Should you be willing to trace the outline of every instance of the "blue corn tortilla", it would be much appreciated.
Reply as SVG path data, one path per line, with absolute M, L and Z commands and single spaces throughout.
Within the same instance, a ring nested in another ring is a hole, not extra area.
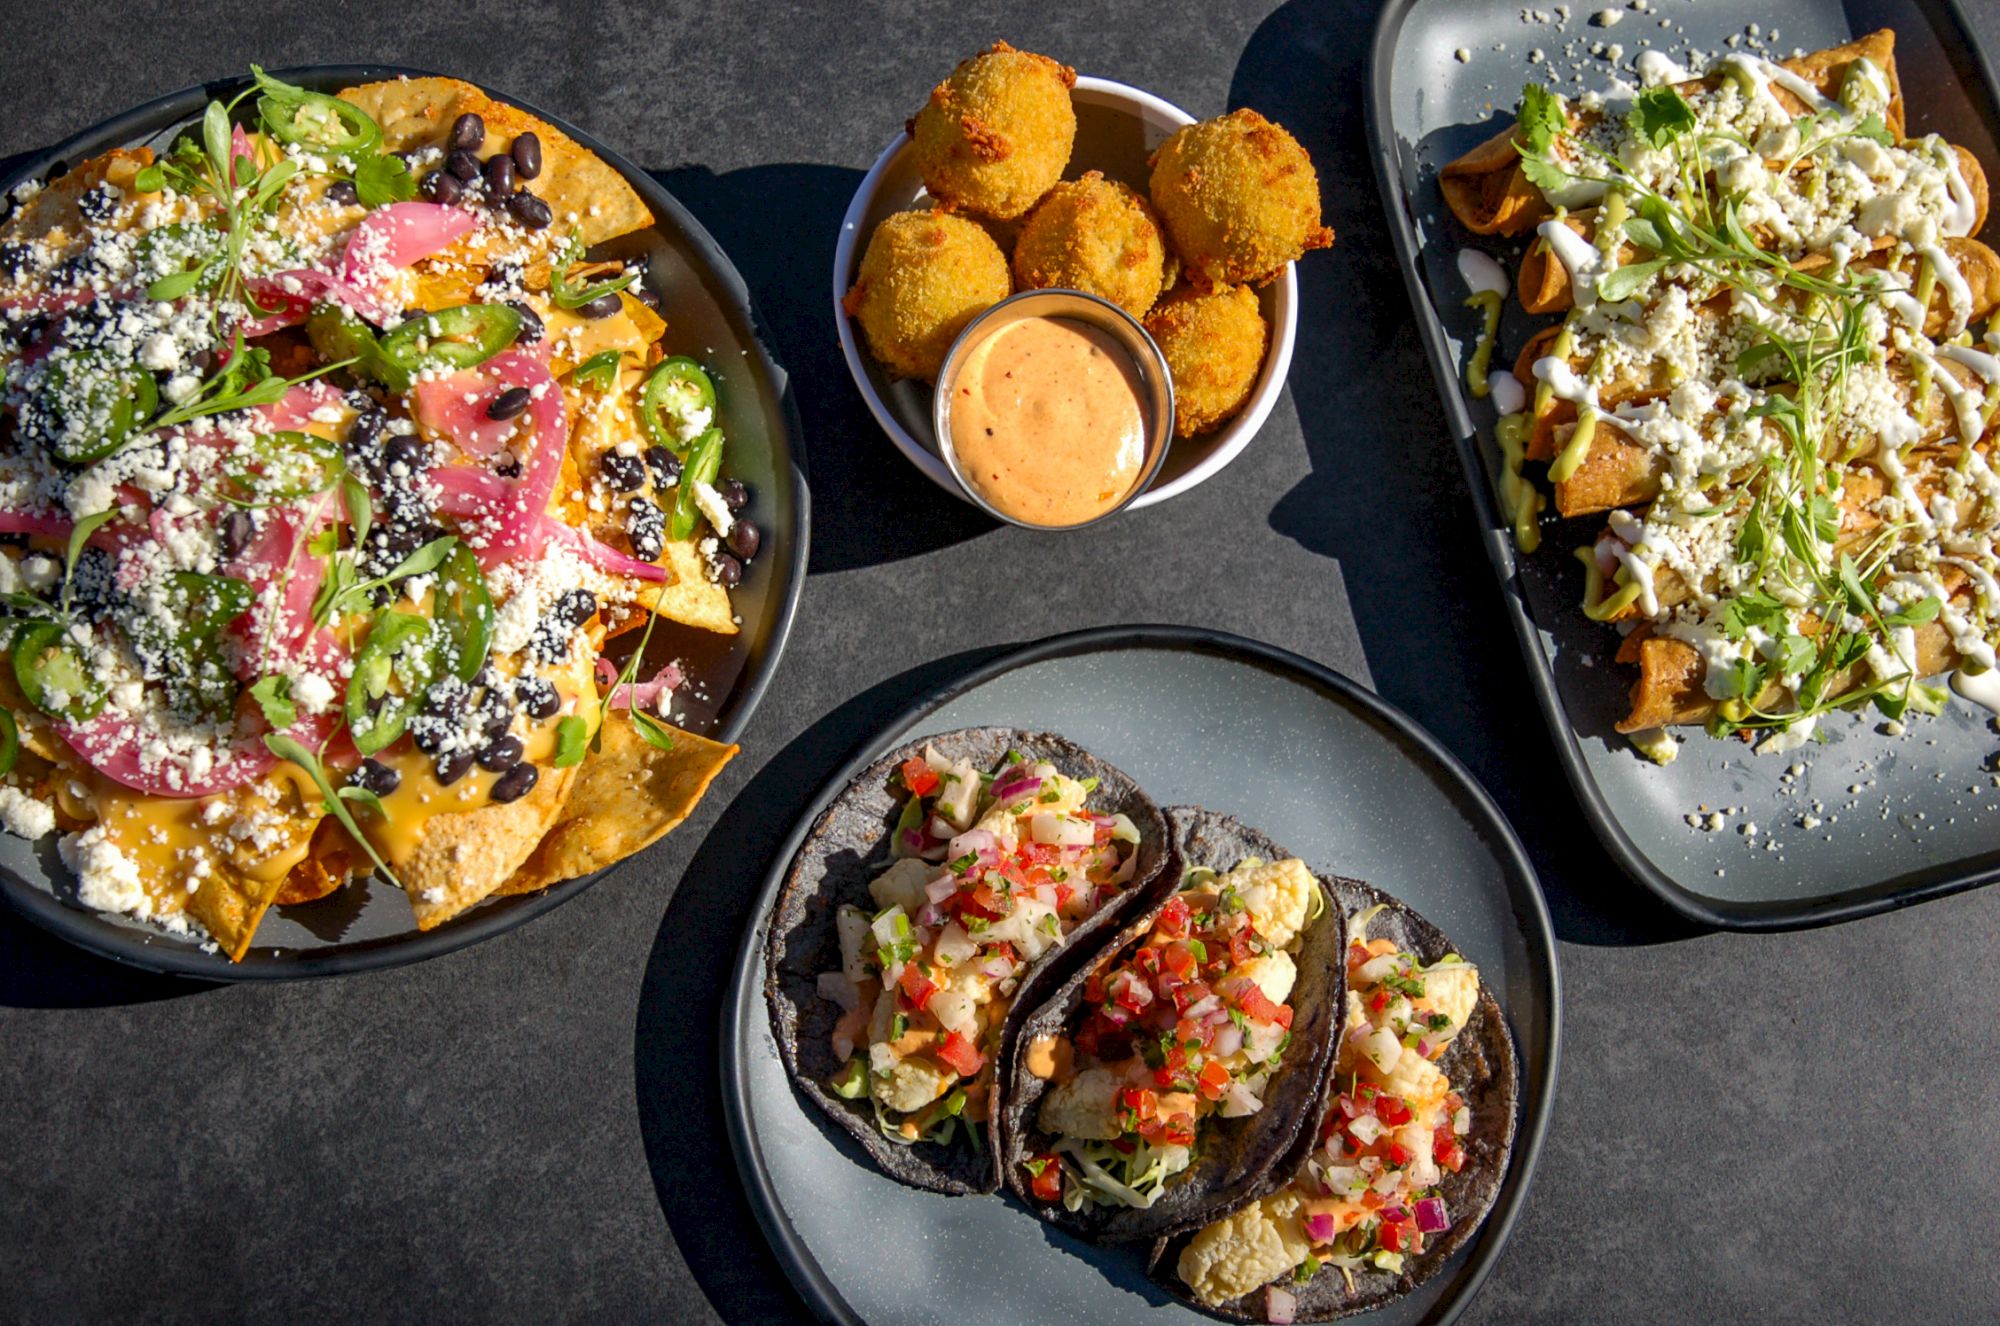
M 1093 954 L 1098 936 L 1116 931 L 1136 909 L 1147 909 L 1176 876 L 1167 873 L 1169 831 L 1161 811 L 1128 775 L 1059 735 L 988 726 L 947 732 L 915 740 L 887 753 L 862 772 L 816 821 L 794 861 L 774 907 L 766 948 L 765 994 L 774 1036 L 795 1087 L 892 1178 L 925 1190 L 953 1195 L 994 1192 L 1000 1181 L 990 1133 L 976 1149 L 961 1128 L 950 1144 L 901 1144 L 882 1135 L 869 1099 L 843 1099 L 827 1085 L 842 1067 L 832 1052 L 831 1032 L 842 1010 L 817 992 L 818 975 L 841 967 L 835 914 L 843 903 L 874 908 L 867 884 L 892 862 L 891 839 L 905 796 L 893 777 L 899 765 L 930 746 L 949 759 L 965 759 L 981 770 L 993 770 L 1011 750 L 1033 761 L 1048 761 L 1072 779 L 1098 778 L 1087 805 L 1095 813 L 1127 815 L 1140 833 L 1137 865 L 1125 889 L 1023 974 L 1003 1028 L 990 1103 L 996 1118 L 1004 1106 L 1003 1072 L 1017 1020 L 1042 994 Z

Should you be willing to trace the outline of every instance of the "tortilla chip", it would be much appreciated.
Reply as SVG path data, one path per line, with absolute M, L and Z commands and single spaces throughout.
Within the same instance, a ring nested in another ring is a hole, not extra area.
M 647 351 L 659 333 L 648 335 L 632 310 L 651 315 L 640 301 L 622 295 L 620 311 L 607 317 L 588 319 L 573 311 L 560 308 L 543 300 L 537 300 L 551 348 L 551 370 L 560 377 L 594 355 L 607 350 L 622 350 L 632 356 L 630 363 L 644 363 Z M 654 316 L 652 320 L 662 331 L 665 325 Z
M 503 895 L 530 892 L 604 868 L 647 847 L 679 825 L 691 813 L 717 774 L 740 749 L 674 728 L 672 749 L 663 751 L 649 744 L 624 715 L 614 715 L 602 729 L 602 749 L 587 758 L 568 804 L 527 862 L 498 892 Z
M 535 132 L 541 141 L 544 164 L 542 174 L 526 186 L 548 204 L 557 219 L 548 232 L 559 240 L 576 226 L 587 247 L 652 225 L 652 213 L 619 172 L 553 126 L 513 106 L 495 100 L 475 86 L 456 79 L 424 77 L 365 84 L 342 91 L 340 97 L 366 111 L 382 129 L 384 151 L 403 151 L 442 144 L 459 114 L 479 113 L 488 133 L 477 154 L 483 158 L 508 148 L 517 136 Z
M 0 228 L 0 242 L 42 240 L 57 252 L 64 252 L 82 235 L 83 223 L 78 201 L 88 189 L 108 180 L 130 195 L 133 178 L 155 158 L 151 148 L 131 150 L 119 148 L 81 163 L 50 182 L 28 200 L 14 207 Z M 35 278 L 25 272 L 20 281 L 8 283 L 24 285 Z
M 651 585 L 644 585 L 637 596 L 637 601 L 654 608 L 658 615 L 681 624 L 723 635 L 735 635 L 739 629 L 727 590 L 709 578 L 706 566 L 694 543 L 683 541 L 669 541 L 662 561 L 674 581 L 662 591 Z
M 488 803 L 473 810 L 439 815 L 427 825 L 422 842 L 398 872 L 420 930 L 430 930 L 480 902 L 504 884 L 528 858 L 562 810 L 576 779 L 577 768 L 547 769 L 529 794 L 512 803 Z

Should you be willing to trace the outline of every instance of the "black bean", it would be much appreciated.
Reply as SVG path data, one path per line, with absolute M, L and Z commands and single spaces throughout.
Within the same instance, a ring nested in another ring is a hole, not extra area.
M 509 769 L 519 763 L 524 752 L 524 744 L 519 737 L 511 735 L 501 735 L 478 752 L 477 761 L 481 767 L 493 772 L 501 772 Z
M 641 281 L 628 288 L 633 297 L 649 308 L 657 310 L 661 303 L 660 296 L 644 284 L 643 277 Z
M 363 761 L 349 777 L 348 784 L 379 797 L 390 795 L 400 784 L 401 775 L 396 769 L 370 757 Z
M 428 469 L 429 446 L 414 435 L 404 434 L 397 436 L 389 442 L 385 452 L 388 475 L 390 479 L 404 479 L 425 473 Z
M 514 765 L 497 779 L 490 791 L 491 800 L 501 803 L 510 803 L 524 796 L 534 788 L 539 776 L 537 767 L 531 763 L 523 762 Z
M 511 258 L 500 258 L 489 264 L 485 279 L 487 284 L 502 287 L 513 286 L 519 283 L 524 273 L 519 261 Z
M 747 487 L 737 479 L 731 478 L 722 481 L 718 490 L 728 510 L 734 513 L 740 511 L 748 504 L 750 497 Z
M 657 561 L 664 552 L 666 524 L 665 515 L 661 508 L 643 497 L 633 497 L 629 503 L 626 528 L 635 556 L 647 561 Z
M 118 199 L 122 196 L 117 187 L 106 182 L 101 182 L 80 194 L 77 201 L 78 209 L 87 220 L 101 222 L 109 219 L 116 209 Z
M 512 196 L 508 201 L 508 207 L 515 220 L 524 227 L 531 230 L 539 230 L 548 227 L 553 222 L 553 214 L 548 204 L 531 193 L 523 191 Z
M 434 766 L 434 771 L 437 781 L 442 785 L 448 786 L 454 783 L 468 771 L 474 762 L 474 753 L 468 750 L 458 749 L 437 756 Z
M 646 464 L 638 457 L 613 451 L 607 453 L 601 458 L 600 465 L 606 479 L 616 492 L 630 492 L 638 489 L 644 485 L 646 477 Z
M 445 205 L 455 204 L 462 198 L 465 185 L 454 176 L 443 170 L 432 171 L 423 182 L 422 190 L 424 197 L 431 201 Z
M 8 242 L 0 245 L 0 273 L 10 276 L 17 276 L 30 269 L 34 263 L 34 250 L 31 244 L 24 242 Z
M 739 520 L 734 523 L 726 540 L 727 547 L 740 561 L 748 562 L 755 558 L 761 546 L 761 531 L 753 521 Z
M 741 564 L 735 557 L 725 553 L 718 553 L 713 560 L 712 569 L 714 580 L 725 588 L 732 588 L 741 582 L 743 569 Z
M 450 174 L 462 182 L 469 184 L 480 176 L 482 168 L 480 160 L 473 151 L 462 148 L 452 149 L 447 157 L 445 167 Z
M 510 455 L 508 459 L 496 467 L 495 472 L 498 476 L 509 479 L 519 477 L 523 471 L 522 463 L 519 459 Z
M 578 588 L 565 593 L 550 610 L 550 618 L 560 622 L 564 630 L 572 630 L 580 626 L 599 610 L 596 595 L 587 589 Z
M 544 324 L 534 309 L 523 301 L 511 300 L 506 302 L 506 306 L 513 309 L 521 315 L 522 324 L 516 339 L 518 344 L 531 345 L 541 341 L 545 333 Z
M 654 473 L 656 487 L 665 488 L 676 484 L 682 471 L 682 462 L 665 446 L 655 446 L 648 449 L 645 454 L 646 462 Z
M 350 430 L 346 445 L 351 449 L 367 447 L 378 441 L 388 421 L 387 413 L 379 407 L 369 407 L 358 414 Z
M 575 312 L 587 319 L 599 319 L 610 316 L 618 312 L 623 305 L 616 293 L 609 293 L 591 300 L 578 307 Z
M 515 179 L 513 161 L 508 155 L 496 154 L 486 160 L 484 167 L 486 185 L 489 197 L 497 203 L 509 197 L 515 192 Z
M 498 421 L 513 419 L 525 412 L 531 403 L 531 393 L 527 387 L 516 386 L 507 389 L 494 397 L 487 407 L 486 413 L 489 418 Z
M 515 683 L 515 694 L 523 709 L 531 719 L 542 720 L 555 715 L 561 707 L 561 697 L 554 685 L 540 677 L 524 676 Z
M 357 205 L 359 201 L 356 186 L 349 180 L 339 180 L 328 186 L 323 196 L 325 201 L 340 206 L 350 206 Z
M 99 267 L 88 253 L 74 255 L 57 264 L 50 272 L 50 279 L 53 285 L 68 287 L 88 284 Z
M 248 546 L 255 534 L 255 523 L 248 511 L 234 509 L 224 518 L 220 530 L 220 547 L 224 559 L 232 559 L 241 554 Z
M 452 126 L 448 142 L 449 146 L 457 149 L 476 150 L 483 145 L 486 130 L 483 118 L 477 113 L 467 112 L 458 116 Z
M 542 150 L 538 135 L 533 132 L 527 132 L 516 137 L 511 146 L 511 156 L 515 167 L 522 179 L 534 179 L 540 175 L 542 168 Z

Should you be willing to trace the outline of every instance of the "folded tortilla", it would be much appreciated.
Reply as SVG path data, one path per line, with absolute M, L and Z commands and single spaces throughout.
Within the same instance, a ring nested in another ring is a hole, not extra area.
M 796 1088 L 854 1140 L 890 1176 L 914 1187 L 951 1195 L 993 1192 L 1000 1184 L 996 1146 L 977 1150 L 962 1132 L 949 1146 L 891 1141 L 878 1126 L 870 1099 L 845 1100 L 828 1086 L 843 1065 L 832 1051 L 832 1033 L 842 1010 L 818 992 L 818 976 L 842 966 L 836 917 L 842 903 L 875 908 L 867 885 L 888 866 L 901 797 L 890 781 L 898 766 L 930 746 L 951 760 L 965 759 L 981 770 L 993 769 L 1010 750 L 1053 764 L 1068 777 L 1099 779 L 1088 803 L 1093 811 L 1128 815 L 1142 837 L 1133 878 L 1122 892 L 1077 926 L 1022 977 L 1003 1027 L 990 1101 L 995 1116 L 1004 1108 L 1005 1079 L 1001 1075 L 1019 1016 L 1096 951 L 1101 942 L 1178 880 L 1165 869 L 1170 854 L 1167 824 L 1159 809 L 1130 776 L 1061 736 L 995 727 L 956 730 L 919 739 L 890 751 L 865 769 L 818 818 L 796 856 L 774 907 L 766 948 L 765 992 L 773 1033 Z
M 1073 975 L 1023 1018 L 1010 1040 L 1000 1072 L 1006 1087 L 996 1143 L 1008 1184 L 1038 1216 L 1070 1232 L 1101 1241 L 1149 1240 L 1204 1225 L 1221 1213 L 1258 1197 L 1283 1183 L 1319 1130 L 1344 1009 L 1346 944 L 1342 912 L 1329 892 L 1334 878 L 1315 871 L 1328 907 L 1301 934 L 1296 983 L 1288 1001 L 1294 1010 L 1290 1044 L 1266 1088 L 1261 1111 L 1233 1120 L 1215 1112 L 1198 1121 L 1193 1164 L 1165 1185 L 1150 1208 L 1095 1205 L 1073 1212 L 1032 1198 L 1023 1161 L 1047 1149 L 1053 1139 L 1038 1128 L 1038 1106 L 1054 1082 L 1037 1076 L 1027 1068 L 1025 1047 L 1039 1036 L 1068 1036 L 1088 1010 L 1084 990 L 1090 972 L 1123 957 L 1146 938 L 1161 907 L 1171 900 L 1187 870 L 1203 866 L 1224 874 L 1250 856 L 1276 862 L 1296 856 L 1232 817 L 1197 807 L 1170 807 L 1165 811 L 1175 851 L 1166 873 L 1173 886 L 1128 924 L 1087 968 Z
M 1325 1322 L 1370 1310 L 1408 1294 L 1430 1279 L 1475 1235 L 1501 1191 L 1515 1138 L 1520 1083 L 1516 1050 L 1502 1010 L 1482 979 L 1478 1003 L 1438 1065 L 1470 1108 L 1474 1128 L 1464 1142 L 1468 1161 L 1458 1173 L 1445 1172 L 1438 1188 L 1453 1222 L 1450 1229 L 1431 1238 L 1421 1253 L 1407 1259 L 1399 1274 L 1369 1267 L 1354 1270 L 1351 1285 L 1336 1268 L 1323 1267 L 1303 1285 L 1289 1280 L 1280 1283 L 1296 1300 L 1296 1322 Z M 1429 964 L 1457 951 L 1445 934 L 1405 904 L 1366 883 L 1328 876 L 1344 931 L 1344 919 L 1378 906 L 1384 909 L 1370 922 L 1370 934 L 1391 939 Z M 1149 1274 L 1171 1294 L 1202 1311 L 1231 1320 L 1259 1322 L 1268 1321 L 1262 1288 L 1213 1308 L 1197 1302 L 1176 1272 L 1180 1254 L 1198 1231 L 1191 1230 L 1154 1244 Z M 1277 1171 L 1270 1192 L 1287 1184 L 1316 1141 L 1324 1101 L 1303 1144 Z M 1211 1221 L 1235 1213 L 1257 1197 L 1212 1212 Z
M 1526 179 L 1514 143 L 1515 126 L 1509 127 L 1440 170 L 1439 184 L 1446 203 L 1458 220 L 1476 234 L 1521 235 L 1555 213 L 1538 188 Z M 1840 46 L 1774 62 L 1813 84 L 1825 97 L 1836 98 L 1849 66 L 1856 58 L 1866 58 L 1883 70 L 1892 92 L 1885 121 L 1891 133 L 1900 140 L 1905 129 L 1902 92 L 1894 59 L 1894 32 L 1884 29 Z M 1684 96 L 1717 88 L 1723 76 L 1717 73 L 1677 85 Z M 1770 88 L 1780 103 L 1796 115 L 1806 112 L 1806 106 L 1782 87 Z M 1571 110 L 1572 129 L 1593 123 L 1600 113 Z

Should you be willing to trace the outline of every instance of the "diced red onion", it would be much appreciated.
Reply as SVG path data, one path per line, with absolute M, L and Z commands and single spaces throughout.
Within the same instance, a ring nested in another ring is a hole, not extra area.
M 1422 1233 L 1431 1234 L 1446 1232 L 1450 1227 L 1450 1221 L 1442 1198 L 1434 1197 L 1426 1197 L 1415 1203 L 1415 1215 L 1418 1228 Z
M 1381 1212 L 1381 1217 L 1384 1221 L 1394 1223 L 1409 1220 L 1409 1212 L 1399 1206 L 1386 1206 Z
M 953 876 L 946 874 L 929 882 L 925 887 L 926 897 L 933 903 L 941 903 L 957 891 L 958 882 Z
M 1267 1321 L 1275 1326 L 1288 1326 L 1295 1321 L 1297 1301 L 1292 1293 L 1275 1285 L 1265 1287 L 1265 1311 Z
M 1309 1239 L 1315 1244 L 1329 1244 L 1336 1235 L 1334 1216 L 1328 1212 L 1314 1212 L 1303 1221 L 1303 1228 Z
M 1022 776 L 998 784 L 992 789 L 992 794 L 996 801 L 1002 803 L 1010 802 L 1022 796 L 1038 791 L 1042 785 L 1042 779 L 1031 774 Z
M 930 928 L 936 928 L 944 924 L 947 918 L 941 909 L 934 903 L 929 903 L 919 910 L 916 920 L 918 926 Z
M 983 865 L 991 865 L 997 860 L 998 848 L 998 839 L 991 831 L 975 828 L 951 835 L 948 851 L 950 858 L 955 860 L 969 854 L 974 854 Z
M 1218 1059 L 1226 1058 L 1240 1050 L 1243 1040 L 1243 1034 L 1241 1030 L 1230 1023 L 1219 1029 L 1210 1047 L 1211 1056 Z
M 1427 1037 L 1419 1037 L 1415 1047 L 1416 1053 L 1422 1057 L 1427 1058 L 1431 1057 L 1432 1044 Z
M 1102 1014 L 1108 1022 L 1117 1027 L 1122 1027 L 1128 1024 L 1132 1019 L 1133 1015 L 1121 1006 L 1114 1004 L 1106 1004 L 1101 1010 Z

